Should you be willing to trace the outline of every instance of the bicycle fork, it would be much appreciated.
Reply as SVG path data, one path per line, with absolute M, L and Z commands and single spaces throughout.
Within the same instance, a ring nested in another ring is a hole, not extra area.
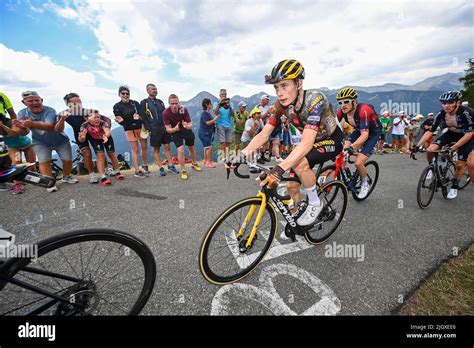
M 251 246 L 254 239 L 256 235 L 257 230 L 259 226 L 267 204 L 267 196 L 263 192 L 259 192 L 256 196 L 262 198 L 262 203 L 258 211 L 256 218 L 249 236 L 246 241 L 245 248 L 247 249 Z M 257 205 L 252 205 L 249 210 L 242 225 L 239 229 L 237 236 L 238 240 L 243 237 L 245 231 L 247 226 L 251 220 L 257 208 Z

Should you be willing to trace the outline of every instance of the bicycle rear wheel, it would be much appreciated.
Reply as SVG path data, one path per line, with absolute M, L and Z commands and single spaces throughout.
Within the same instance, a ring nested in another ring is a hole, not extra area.
M 362 201 L 366 199 L 370 196 L 374 189 L 378 180 L 379 174 L 379 167 L 376 161 L 369 161 L 365 163 L 365 167 L 367 170 L 369 189 L 368 194 L 363 198 L 359 198 L 358 195 L 360 191 L 362 183 L 358 170 L 355 170 L 353 180 L 354 184 L 355 183 L 354 187 L 354 191 L 352 191 L 353 198 L 357 201 Z
M 336 230 L 342 221 L 347 207 L 348 195 L 346 186 L 340 181 L 330 181 L 322 187 L 318 194 L 321 201 L 324 205 L 323 209 L 317 220 L 316 224 L 312 226 L 306 231 L 305 236 L 306 240 L 311 244 L 319 244 L 327 240 Z
M 417 202 L 420 208 L 424 209 L 428 207 L 433 197 L 436 188 L 437 182 L 437 177 L 434 171 L 434 167 L 431 165 L 424 169 L 420 177 L 417 187 Z M 432 174 L 430 179 L 427 178 L 430 172 Z
M 240 201 L 225 210 L 213 223 L 203 239 L 200 250 L 200 271 L 209 282 L 219 285 L 228 284 L 239 280 L 248 275 L 261 261 L 269 249 L 276 233 L 276 213 L 268 203 L 263 214 L 255 236 L 249 248 L 245 246 L 256 219 L 258 211 L 262 204 L 262 197 L 252 197 Z M 244 224 L 246 216 L 250 216 L 247 224 Z M 249 214 L 249 209 L 254 209 L 253 214 Z M 238 233 L 242 228 L 243 236 Z
M 70 232 L 49 238 L 39 243 L 37 259 L 19 259 L 7 260 L 6 263 L 13 262 L 8 268 L 8 275 L 11 279 L 0 292 L 0 315 L 135 315 L 139 314 L 152 293 L 156 276 L 156 265 L 153 255 L 148 247 L 136 237 L 120 231 L 104 229 L 85 229 Z M 20 286 L 14 282 L 23 282 L 35 287 L 35 289 Z M 51 294 L 61 297 L 55 299 Z

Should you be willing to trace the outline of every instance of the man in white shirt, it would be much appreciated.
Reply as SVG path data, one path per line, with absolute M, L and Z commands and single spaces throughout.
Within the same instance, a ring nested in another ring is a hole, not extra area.
M 405 128 L 409 125 L 409 121 L 406 118 L 404 111 L 400 111 L 397 117 L 393 120 L 392 137 L 392 149 L 395 151 L 399 150 L 401 154 L 403 152 L 402 148 L 404 147 L 406 141 L 405 132 Z

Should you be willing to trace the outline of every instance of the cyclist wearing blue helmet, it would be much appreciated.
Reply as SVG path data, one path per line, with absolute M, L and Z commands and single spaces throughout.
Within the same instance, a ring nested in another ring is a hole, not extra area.
M 454 176 L 452 187 L 449 192 L 447 198 L 452 199 L 457 198 L 458 182 L 464 173 L 467 159 L 474 147 L 474 141 L 473 136 L 474 132 L 474 112 L 469 108 L 461 105 L 461 93 L 457 91 L 450 91 L 442 94 L 439 99 L 442 105 L 440 112 L 436 115 L 435 120 L 430 130 L 426 132 L 414 147 L 412 151 L 416 152 L 423 143 L 427 141 L 439 126 L 442 131 L 436 140 L 428 147 L 428 151 L 436 151 L 447 144 L 454 143 L 450 149 L 453 151 L 457 151 L 456 172 Z M 431 163 L 433 154 L 429 152 L 427 154 L 428 163 Z M 429 180 L 433 173 L 429 172 L 427 179 Z

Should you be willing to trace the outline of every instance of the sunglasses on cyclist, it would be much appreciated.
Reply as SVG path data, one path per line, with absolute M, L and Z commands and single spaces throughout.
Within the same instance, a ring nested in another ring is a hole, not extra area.
M 351 100 L 347 100 L 343 101 L 339 101 L 339 105 L 345 104 L 343 105 L 349 104 Z
M 450 104 L 453 104 L 457 102 L 455 101 L 448 101 L 450 102 L 446 101 L 444 101 L 440 103 L 443 105 L 448 104 L 452 105 Z
M 126 92 L 121 92 L 121 95 L 130 95 L 130 93 Z

